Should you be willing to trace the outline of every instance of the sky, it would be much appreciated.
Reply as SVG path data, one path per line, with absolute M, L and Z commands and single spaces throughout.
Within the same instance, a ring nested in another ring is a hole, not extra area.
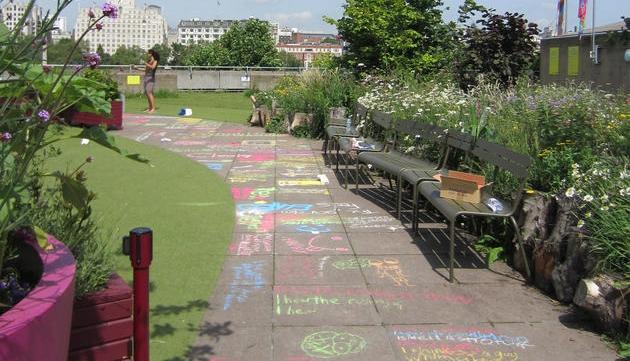
M 279 22 L 281 26 L 295 27 L 301 30 L 335 32 L 334 27 L 323 22 L 322 17 L 340 18 L 343 13 L 344 0 L 183 0 L 136 0 L 136 6 L 141 6 L 146 3 L 161 6 L 170 26 L 175 28 L 179 20 L 197 18 L 206 20 L 215 19 L 243 19 L 252 16 L 267 20 Z M 506 11 L 524 13 L 527 19 L 538 24 L 540 28 L 553 24 L 556 20 L 556 10 L 557 0 L 476 0 L 482 5 L 493 8 L 502 13 Z M 621 15 L 630 16 L 630 0 L 588 0 L 587 28 L 590 28 L 591 6 L 596 3 L 596 26 L 604 25 L 620 21 Z M 95 6 L 102 1 L 75 0 L 64 14 L 69 24 L 73 24 L 77 14 L 79 5 L 83 7 Z M 458 7 L 464 0 L 444 0 L 444 18 L 448 20 L 456 20 Z M 578 0 L 566 0 L 568 4 L 568 30 L 577 25 L 577 14 Z M 57 0 L 42 0 L 37 2 L 45 8 L 53 6 Z

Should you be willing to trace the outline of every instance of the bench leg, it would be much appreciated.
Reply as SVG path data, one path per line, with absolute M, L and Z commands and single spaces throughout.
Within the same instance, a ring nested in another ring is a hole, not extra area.
M 340 154 L 340 150 L 339 147 L 337 147 L 336 152 L 335 162 L 336 164 L 336 171 L 339 171 Z
M 399 172 L 398 177 L 397 184 L 398 188 L 397 197 L 397 213 L 398 219 L 402 222 L 401 212 L 402 204 L 402 180 L 401 173 L 403 172 Z
M 359 181 L 360 169 L 360 165 L 358 157 L 358 153 L 356 158 L 355 165 L 355 188 L 358 192 L 359 188 Z
M 453 283 L 454 281 L 454 274 L 455 252 L 455 220 L 451 220 L 449 223 L 449 232 L 450 244 L 449 253 L 450 257 L 449 266 L 449 282 Z
M 414 233 L 414 235 L 417 234 L 418 229 L 419 215 L 419 203 L 418 190 L 419 182 L 415 182 L 413 185 L 413 198 L 412 203 L 413 201 L 412 220 L 412 229 Z
M 517 239 L 518 244 L 521 251 L 526 272 L 527 276 L 527 280 L 530 281 L 532 280 L 531 273 L 524 246 L 523 247 L 522 236 L 519 227 L 516 221 L 512 215 L 510 219 L 514 227 Z

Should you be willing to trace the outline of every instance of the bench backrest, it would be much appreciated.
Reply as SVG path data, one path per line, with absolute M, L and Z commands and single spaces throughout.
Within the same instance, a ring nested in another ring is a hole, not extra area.
M 390 114 L 380 111 L 376 110 L 372 112 L 371 117 L 373 123 L 377 125 L 386 130 L 391 128 L 392 126 L 392 117 Z
M 363 118 L 367 117 L 369 109 L 360 103 L 358 102 L 356 103 L 355 116 L 359 118 Z
M 532 161 L 529 156 L 519 153 L 513 151 L 504 146 L 479 139 L 477 139 L 471 151 L 471 154 L 487 164 L 494 166 L 493 181 L 496 181 L 499 170 L 509 171 L 519 182 L 518 189 L 512 195 L 512 208 L 510 213 L 514 212 L 518 206 L 523 195 L 522 190 L 525 186 L 526 181 Z
M 504 146 L 494 143 L 489 142 L 484 140 L 478 139 L 472 149 L 471 153 L 479 159 L 498 168 L 508 171 L 520 180 L 524 180 L 528 176 L 529 168 L 532 162 L 531 158 L 529 156 L 519 153 L 513 151 Z

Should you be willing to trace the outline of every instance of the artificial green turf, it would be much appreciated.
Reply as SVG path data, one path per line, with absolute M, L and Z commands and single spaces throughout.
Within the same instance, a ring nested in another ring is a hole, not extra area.
M 252 107 L 250 99 L 241 92 L 178 92 L 176 93 L 158 93 L 156 96 L 156 105 L 157 111 L 153 114 L 168 116 L 177 116 L 178 112 L 183 108 L 188 108 L 192 109 L 193 117 L 209 120 L 215 120 L 227 122 L 246 123 L 251 118 Z M 126 97 L 125 112 L 135 114 L 142 113 L 147 107 L 147 99 L 142 95 L 131 95 Z
M 137 152 L 150 159 L 151 166 L 129 160 L 92 142 L 81 147 L 79 139 L 66 140 L 60 143 L 63 155 L 50 161 L 51 169 L 75 167 L 89 155 L 94 156 L 94 162 L 85 167 L 88 178 L 88 185 L 97 195 L 93 208 L 100 227 L 108 236 L 116 250 L 116 268 L 126 281 L 131 281 L 132 276 L 129 258 L 120 253 L 121 237 L 134 227 L 143 226 L 152 228 L 154 233 L 154 259 L 150 269 L 151 287 L 151 360 L 184 360 L 188 346 L 194 341 L 201 318 L 208 307 L 206 303 L 214 288 L 232 235 L 235 212 L 229 189 L 219 176 L 198 163 L 159 148 L 117 137 L 117 145 L 131 152 Z M 68 132 L 79 132 L 76 128 Z

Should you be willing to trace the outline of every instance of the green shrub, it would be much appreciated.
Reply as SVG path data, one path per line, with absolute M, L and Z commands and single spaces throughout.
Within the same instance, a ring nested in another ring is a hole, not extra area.
M 273 116 L 275 117 L 272 117 L 270 122 L 268 122 L 265 126 L 265 131 L 269 133 L 282 134 L 283 134 L 287 133 L 288 129 L 287 130 L 287 125 L 284 120 L 283 117 L 277 116 Z
M 110 100 L 114 100 L 119 98 L 119 91 L 118 84 L 111 76 L 107 71 L 95 69 L 86 69 L 81 75 L 86 78 L 97 82 L 103 84 L 106 94 L 106 98 Z
M 311 70 L 305 72 L 300 76 L 283 77 L 273 90 L 273 97 L 277 102 L 277 106 L 283 109 L 286 114 L 293 114 L 299 112 L 313 114 L 313 121 L 308 131 L 302 129 L 300 134 L 306 135 L 312 138 L 319 138 L 323 136 L 325 127 L 328 120 L 328 115 L 330 107 L 352 107 L 361 90 L 350 75 L 337 70 Z

